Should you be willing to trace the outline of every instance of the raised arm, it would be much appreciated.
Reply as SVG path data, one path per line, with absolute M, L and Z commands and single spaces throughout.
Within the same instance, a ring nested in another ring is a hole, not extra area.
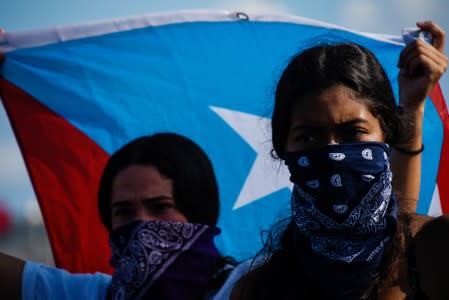
M 411 140 L 401 145 L 397 145 L 392 155 L 393 183 L 395 192 L 398 197 L 400 211 L 407 212 L 416 212 L 420 189 L 422 141 L 422 128 L 425 100 L 437 83 L 447 69 L 448 59 L 444 54 L 445 36 L 445 32 L 436 24 L 431 21 L 417 22 L 417 26 L 422 29 L 431 32 L 433 37 L 432 45 L 420 40 L 415 41 L 406 47 L 402 52 L 399 59 L 398 66 L 400 68 L 399 81 L 399 89 L 400 105 L 403 111 L 403 123 L 407 131 L 412 133 Z

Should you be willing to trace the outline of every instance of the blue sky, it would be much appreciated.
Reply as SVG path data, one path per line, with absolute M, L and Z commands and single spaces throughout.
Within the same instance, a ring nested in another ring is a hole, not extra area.
M 0 11 L 0 27 L 8 31 L 15 31 L 50 27 L 58 25 L 74 24 L 88 21 L 142 14 L 183 9 L 223 9 L 233 11 L 263 12 L 295 15 L 319 20 L 361 31 L 399 35 L 401 28 L 414 26 L 416 20 L 434 20 L 449 34 L 449 19 L 447 15 L 449 11 L 449 2 L 445 0 L 356 0 L 316 0 L 312 1 L 304 0 L 207 0 L 186 0 L 182 1 L 166 0 L 162 1 L 136 0 L 121 1 L 115 0 L 80 0 L 76 1 L 56 0 L 42 0 L 38 1 L 18 0 L 5 0 Z M 6 116 L 0 105 L 0 205 L 6 205 L 19 219 L 36 212 L 35 198 L 25 168 Z M 446 73 L 441 82 L 444 93 L 449 100 L 449 77 Z

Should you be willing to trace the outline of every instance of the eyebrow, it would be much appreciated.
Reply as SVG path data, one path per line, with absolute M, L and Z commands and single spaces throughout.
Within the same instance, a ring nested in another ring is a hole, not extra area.
M 323 126 L 318 123 L 316 124 L 308 125 L 304 125 L 300 124 L 296 126 L 295 126 L 290 130 L 315 130 L 323 128 Z M 365 119 L 360 118 L 356 118 L 345 122 L 337 124 L 337 126 L 341 127 L 342 126 L 347 126 L 356 125 L 361 123 L 365 124 L 369 123 L 369 121 Z
M 116 208 L 127 207 L 131 206 L 131 202 L 129 201 L 118 201 L 111 203 L 111 208 Z
M 363 124 L 369 123 L 369 121 L 365 119 L 360 118 L 356 118 L 351 120 L 350 120 L 346 122 L 343 122 L 342 125 L 351 125 L 359 123 L 365 123 Z
M 167 195 L 162 195 L 153 197 L 145 198 L 143 200 L 144 204 L 145 203 L 165 200 L 170 199 L 174 201 L 174 200 L 173 196 Z M 112 203 L 111 204 L 111 208 L 115 208 L 128 207 L 132 205 L 131 201 L 127 200 L 119 200 Z
M 174 200 L 173 196 L 169 195 L 160 195 L 158 196 L 152 197 L 143 199 L 143 201 L 146 205 L 149 202 L 154 202 L 166 200 Z

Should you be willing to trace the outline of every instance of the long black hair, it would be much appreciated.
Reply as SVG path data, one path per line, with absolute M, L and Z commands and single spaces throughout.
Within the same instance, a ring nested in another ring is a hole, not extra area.
M 383 67 L 371 51 L 363 46 L 353 43 L 327 44 L 322 44 L 309 48 L 295 56 L 284 70 L 278 82 L 275 93 L 275 102 L 272 117 L 272 139 L 273 147 L 277 157 L 284 159 L 285 148 L 291 120 L 291 114 L 294 104 L 308 94 L 320 92 L 335 85 L 343 85 L 354 91 L 358 97 L 364 100 L 370 112 L 378 119 L 385 138 L 385 142 L 391 145 L 400 143 L 405 138 L 399 116 L 400 111 L 397 106 L 389 79 Z
M 190 222 L 211 225 L 216 225 L 219 213 L 219 195 L 217 182 L 211 162 L 205 152 L 195 143 L 186 137 L 173 133 L 158 133 L 153 135 L 140 137 L 123 146 L 110 157 L 104 169 L 100 182 L 98 194 L 98 203 L 99 211 L 102 222 L 108 230 L 111 230 L 111 195 L 113 180 L 120 171 L 132 165 L 154 166 L 164 177 L 171 179 L 173 183 L 174 199 L 177 206 Z
M 385 142 L 393 146 L 403 142 L 411 137 L 404 132 L 400 118 L 400 110 L 397 106 L 389 79 L 383 67 L 373 53 L 365 47 L 351 42 L 321 43 L 311 47 L 294 56 L 283 71 L 277 84 L 275 94 L 275 100 L 271 123 L 272 129 L 273 156 L 284 160 L 288 135 L 295 104 L 310 94 L 318 93 L 337 85 L 342 85 L 352 90 L 355 94 L 367 107 L 370 112 L 378 119 L 385 138 Z M 265 232 L 265 240 L 263 249 L 259 252 L 258 256 L 269 257 L 260 268 L 256 268 L 254 273 L 247 277 L 246 281 L 264 282 L 258 286 L 254 284 L 238 284 L 238 291 L 248 299 L 271 299 L 281 291 L 285 292 L 282 299 L 303 297 L 318 298 L 321 292 L 308 281 L 307 275 L 297 269 L 300 264 L 296 248 L 306 242 L 296 229 L 292 217 L 281 220 L 273 225 L 270 231 Z M 397 266 L 397 259 L 401 243 L 398 230 L 395 236 L 387 248 L 383 258 L 377 278 L 373 278 L 372 287 L 365 292 L 368 299 L 375 299 L 381 292 L 383 287 L 390 284 L 391 278 L 389 274 L 390 267 Z M 292 273 L 296 272 L 294 276 L 286 276 L 288 268 Z

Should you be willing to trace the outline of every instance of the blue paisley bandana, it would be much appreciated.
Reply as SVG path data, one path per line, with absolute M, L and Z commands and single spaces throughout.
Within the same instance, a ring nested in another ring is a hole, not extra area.
M 388 242 L 394 232 L 397 213 L 395 199 L 392 195 L 392 176 L 389 164 L 390 147 L 386 144 L 373 142 L 359 142 L 347 144 L 331 145 L 308 152 L 288 153 L 286 161 L 291 174 L 291 180 L 294 184 L 291 202 L 291 206 L 294 220 L 301 235 L 309 239 L 311 249 L 316 253 L 332 261 L 351 263 L 378 264 Z
M 120 228 L 111 233 L 110 241 L 112 252 L 111 264 L 115 270 L 112 279 L 109 291 L 110 298 L 115 300 L 125 299 L 201 299 L 206 291 L 207 283 L 213 274 L 218 253 L 212 238 L 221 231 L 217 228 L 205 225 L 170 221 L 137 221 Z

